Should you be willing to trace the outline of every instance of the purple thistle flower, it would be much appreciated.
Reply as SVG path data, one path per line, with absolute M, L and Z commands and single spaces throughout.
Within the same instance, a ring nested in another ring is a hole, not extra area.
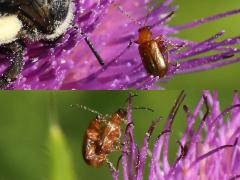
M 104 1 L 99 1 L 98 3 L 90 1 L 86 2 L 84 1 L 74 0 L 74 12 L 73 25 L 75 26 L 70 26 L 67 31 L 63 36 L 52 42 L 48 42 L 44 41 L 36 42 L 29 41 L 28 39 L 23 39 L 26 46 L 24 54 L 24 62 L 25 62 L 23 70 L 21 74 L 17 79 L 8 89 L 61 89 L 64 83 L 66 78 L 70 71 L 78 62 L 72 59 L 74 47 L 80 43 L 78 42 L 82 42 L 83 36 L 80 32 L 88 33 L 92 32 L 94 28 L 99 22 L 104 14 L 106 9 L 110 2 L 106 0 Z M 0 59 L 1 65 L 0 71 L 2 72 L 6 69 L 6 65 L 10 58 L 6 54 L 0 53 Z M 88 11 L 83 16 L 82 13 L 86 8 Z
M 194 27 L 221 18 L 240 13 L 240 10 L 235 10 L 213 16 L 189 23 L 176 26 L 170 26 L 166 24 L 171 18 L 173 13 L 178 8 L 175 6 L 171 6 L 172 0 L 165 0 L 161 5 L 156 7 L 148 16 L 147 25 L 151 26 L 154 37 L 161 35 L 166 44 L 172 44 L 168 55 L 170 63 L 170 67 L 166 76 L 160 79 L 157 77 L 147 75 L 141 61 L 136 44 L 127 49 L 129 41 L 137 39 L 138 27 L 135 22 L 130 20 L 123 15 L 118 8 L 111 6 L 112 0 L 87 1 L 83 0 L 74 0 L 75 4 L 75 10 L 73 23 L 75 27 L 70 27 L 63 37 L 59 38 L 56 42 L 48 43 L 42 41 L 33 43 L 26 40 L 26 48 L 24 54 L 24 66 L 23 71 L 16 81 L 11 85 L 10 89 L 127 89 L 131 88 L 140 89 L 162 89 L 154 83 L 167 81 L 176 74 L 182 74 L 211 69 L 240 61 L 235 55 L 239 53 L 239 49 L 230 46 L 238 44 L 240 37 L 235 37 L 217 42 L 217 38 L 223 35 L 224 30 L 201 42 L 195 42 L 170 36 L 178 33 L 182 30 Z M 128 2 L 124 1 L 119 2 L 122 8 L 142 24 L 146 21 L 146 13 L 147 2 L 142 0 Z M 106 66 L 100 67 L 88 46 L 85 44 L 82 32 L 88 34 L 94 45 L 97 50 L 106 62 Z M 6 65 L 9 60 L 6 56 L 0 53 L 1 71 L 6 68 Z M 206 56 L 202 54 L 213 51 L 215 54 Z
M 123 174 L 124 180 L 133 179 L 139 180 L 143 179 L 144 168 L 148 166 L 149 180 L 174 179 L 235 179 L 240 177 L 240 167 L 239 163 L 240 153 L 240 144 L 239 140 L 240 132 L 240 102 L 237 91 L 234 93 L 233 100 L 233 104 L 221 112 L 218 98 L 218 94 L 216 91 L 212 94 L 208 91 L 204 91 L 202 97 L 192 113 L 186 105 L 182 106 L 186 114 L 187 126 L 181 138 L 178 142 L 179 146 L 174 162 L 170 164 L 168 159 L 169 145 L 169 139 L 171 134 L 174 118 L 185 96 L 184 90 L 182 91 L 167 119 L 166 123 L 162 131 L 156 139 L 150 157 L 148 156 L 148 148 L 149 140 L 154 129 L 159 120 L 153 122 L 145 135 L 141 149 L 135 144 L 133 136 L 133 130 L 131 112 L 132 108 L 131 99 L 129 97 L 128 108 L 129 113 L 128 118 L 129 126 L 127 126 L 123 139 L 122 158 Z M 117 180 L 120 173 L 116 170 L 112 172 L 114 180 Z M 198 115 L 200 118 L 200 122 L 195 130 L 193 127 L 197 120 Z M 146 158 L 150 158 L 150 165 L 146 164 Z M 223 118 L 228 114 L 226 122 Z M 201 109 L 206 109 L 203 115 Z

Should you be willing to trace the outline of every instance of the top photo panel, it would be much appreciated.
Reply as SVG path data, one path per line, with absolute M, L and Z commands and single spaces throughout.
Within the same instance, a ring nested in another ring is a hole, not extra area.
M 240 23 L 240 7 L 239 0 L 233 0 L 229 1 L 223 0 L 214 1 L 210 0 L 131 0 L 47 0 L 0 0 L 0 90 L 122 90 L 135 89 L 139 90 L 210 89 L 223 88 L 236 89 L 240 87 L 238 75 L 240 67 L 240 33 L 239 29 Z

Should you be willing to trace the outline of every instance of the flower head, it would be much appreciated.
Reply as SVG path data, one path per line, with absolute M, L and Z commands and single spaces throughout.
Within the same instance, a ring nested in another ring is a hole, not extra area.
M 148 156 L 148 146 L 151 135 L 158 121 L 154 121 L 147 131 L 141 148 L 134 142 L 133 133 L 133 126 L 128 126 L 123 139 L 122 161 L 123 169 L 123 175 L 124 179 L 135 179 L 139 180 L 143 179 L 143 172 L 145 167 L 149 167 L 149 173 L 148 177 L 150 180 L 161 179 L 233 179 L 240 176 L 239 162 L 240 154 L 240 141 L 239 143 L 240 129 L 240 103 L 237 92 L 234 93 L 233 101 L 233 105 L 222 111 L 220 109 L 217 91 L 212 94 L 208 91 L 204 91 L 203 95 L 192 113 L 186 105 L 182 106 L 186 114 L 187 126 L 181 138 L 178 142 L 179 146 L 174 162 L 170 165 L 168 157 L 169 147 L 169 138 L 171 134 L 174 118 L 185 96 L 184 92 L 181 93 L 167 119 L 167 121 L 162 131 L 157 138 L 151 151 L 150 165 L 148 166 L 146 160 Z M 131 99 L 129 99 L 129 109 L 128 122 L 132 124 L 131 109 Z M 200 121 L 196 129 L 193 127 L 197 120 L 198 115 L 200 117 Z M 113 179 L 118 179 L 118 171 L 113 171 Z M 227 121 L 224 121 L 224 115 L 230 114 L 227 119 Z M 202 112 L 203 106 L 205 106 L 204 115 Z
M 175 26 L 170 26 L 167 24 L 171 19 L 177 7 L 171 5 L 172 0 L 165 0 L 160 6 L 156 5 L 152 11 L 148 14 L 148 1 L 141 0 L 128 2 L 129 1 L 118 1 L 119 7 L 116 7 L 117 2 L 110 0 L 101 0 L 97 1 L 91 0 L 74 0 L 75 7 L 73 24 L 62 37 L 55 41 L 51 42 L 31 42 L 26 40 L 26 47 L 24 55 L 25 64 L 21 74 L 16 81 L 12 84 L 11 89 L 127 89 L 131 88 L 140 89 L 161 89 L 155 83 L 169 80 L 174 75 L 211 69 L 240 61 L 238 57 L 236 57 L 240 50 L 231 46 L 239 43 L 240 36 L 220 41 L 216 40 L 225 33 L 222 30 L 211 37 L 201 42 L 196 42 L 171 36 L 177 34 L 182 30 L 190 28 L 221 18 L 240 13 L 240 10 L 235 10 L 213 16 L 189 23 Z M 130 40 L 136 40 L 138 35 L 138 29 L 145 23 L 151 27 L 154 37 L 161 36 L 163 42 L 168 49 L 167 54 L 170 66 L 164 78 L 154 77 L 147 74 L 142 63 L 137 47 L 135 43 L 130 47 L 128 45 Z M 89 47 L 84 41 L 85 35 L 88 35 L 96 49 L 105 62 L 105 66 L 101 67 L 98 63 Z M 6 63 L 10 60 L 3 53 L 0 57 L 2 64 L 1 72 L 6 67 Z M 203 55 L 211 51 L 213 55 Z

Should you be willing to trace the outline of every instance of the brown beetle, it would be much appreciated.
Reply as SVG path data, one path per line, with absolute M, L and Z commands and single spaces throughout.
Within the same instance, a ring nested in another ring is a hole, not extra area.
M 121 108 L 119 110 L 114 113 L 108 118 L 106 118 L 102 116 L 98 116 L 92 120 L 92 121 L 85 132 L 82 153 L 83 151 L 83 157 L 86 163 L 91 166 L 95 167 L 99 167 L 105 163 L 106 162 L 111 166 L 110 162 L 108 162 L 107 157 L 110 153 L 116 150 L 120 142 L 121 132 L 121 127 L 122 121 L 123 123 L 126 118 L 127 114 L 127 111 Z
M 169 62 L 168 59 L 168 50 L 166 46 L 165 46 L 161 36 L 159 36 L 155 39 L 153 39 L 152 34 L 150 27 L 146 26 L 144 26 L 138 30 L 139 34 L 138 40 L 134 42 L 140 45 L 138 46 L 140 57 L 141 55 L 142 62 L 148 74 L 155 76 L 159 76 L 159 78 L 161 78 L 165 76 L 168 71 Z
M 167 74 L 169 67 L 170 62 L 169 61 L 168 55 L 169 51 L 167 45 L 165 44 L 170 44 L 164 41 L 162 35 L 159 36 L 155 38 L 152 37 L 152 33 L 151 28 L 155 27 L 153 26 L 147 26 L 145 25 L 147 21 L 149 15 L 151 11 L 149 11 L 148 16 L 147 14 L 146 19 L 144 25 L 135 20 L 117 4 L 113 3 L 113 5 L 119 9 L 122 14 L 123 14 L 136 24 L 141 26 L 138 30 L 139 34 L 138 38 L 139 39 L 134 42 L 140 46 L 138 48 L 141 59 L 147 73 L 152 76 L 161 78 L 165 76 Z M 166 19 L 165 20 L 171 17 L 174 13 L 175 12 L 172 12 L 162 19 Z M 177 67 L 178 69 L 178 64 L 176 65 L 172 65 Z

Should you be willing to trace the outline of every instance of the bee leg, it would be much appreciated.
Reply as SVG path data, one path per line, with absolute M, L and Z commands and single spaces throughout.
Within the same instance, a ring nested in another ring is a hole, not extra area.
M 3 73 L 0 77 L 0 89 L 2 89 L 6 88 L 9 84 L 17 79 L 17 77 L 21 72 L 24 64 L 23 61 L 23 53 L 25 46 L 24 44 L 20 39 L 9 44 L 4 47 L 5 49 L 9 49 L 11 53 L 12 55 L 13 53 L 13 57 L 10 63 L 10 65 Z
M 93 44 L 89 38 L 85 33 L 81 32 L 80 34 L 83 36 L 84 40 L 92 52 L 96 58 L 98 62 L 101 66 L 104 66 L 105 62 L 104 64 L 104 61 L 100 55 L 97 51 Z

